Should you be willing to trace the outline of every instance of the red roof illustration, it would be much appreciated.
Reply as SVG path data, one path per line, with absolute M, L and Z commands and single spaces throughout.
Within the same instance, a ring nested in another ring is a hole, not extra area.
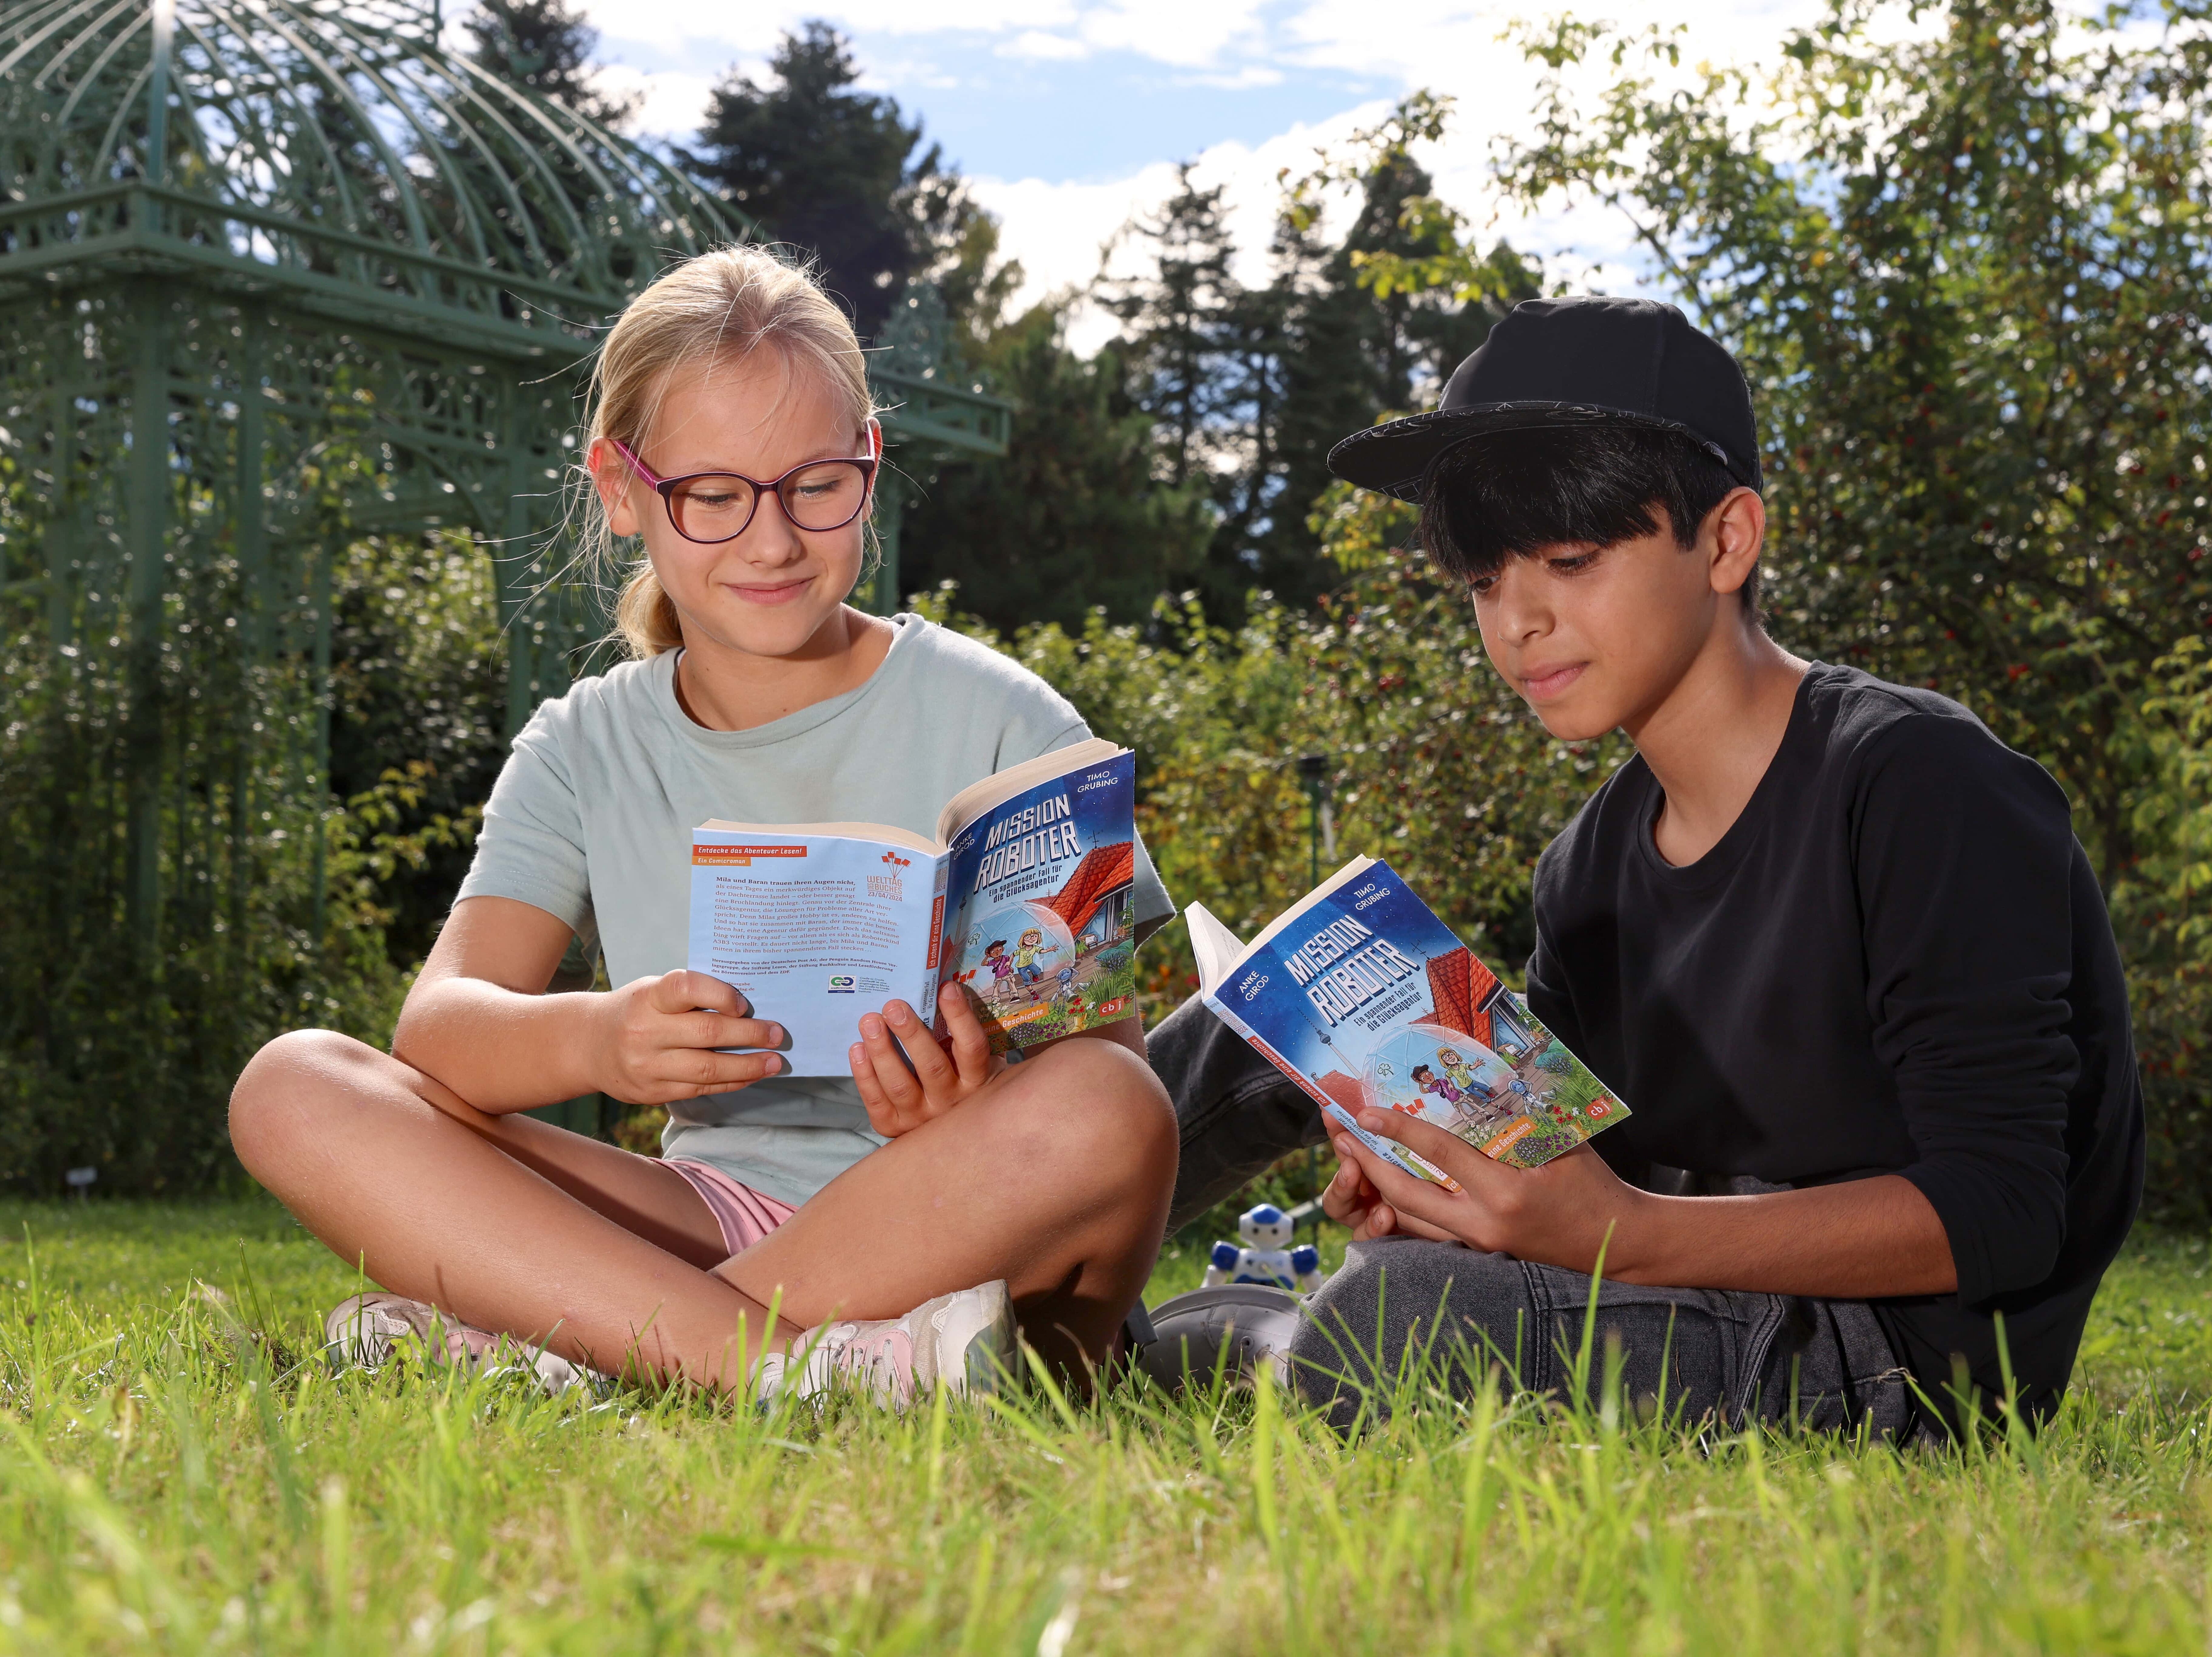
M 1348 1112 L 1358 1113 L 1367 1102 L 1364 1088 L 1360 1081 L 1340 1071 L 1333 1071 L 1318 1078 L 1316 1084 L 1331 1100 Z
M 1073 933 L 1079 933 L 1105 896 L 1132 882 L 1133 875 L 1133 849 L 1131 841 L 1096 847 L 1085 855 L 1058 894 L 1046 902 Z
M 1498 987 L 1494 975 L 1464 948 L 1428 960 L 1426 972 L 1433 1008 L 1419 1021 L 1437 1024 L 1468 1036 L 1486 1047 L 1492 1045 L 1491 1020 L 1486 1011 L 1480 1011 Z

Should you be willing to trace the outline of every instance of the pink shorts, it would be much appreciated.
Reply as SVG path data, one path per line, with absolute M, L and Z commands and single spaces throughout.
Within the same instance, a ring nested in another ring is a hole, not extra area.
M 734 1256 L 759 1241 L 791 1218 L 796 1208 L 752 1189 L 708 1163 L 687 1159 L 668 1158 L 665 1164 L 689 1181 L 718 1221 L 727 1253 Z

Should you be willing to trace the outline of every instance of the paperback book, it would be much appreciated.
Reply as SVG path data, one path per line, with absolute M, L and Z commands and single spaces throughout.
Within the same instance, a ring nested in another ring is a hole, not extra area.
M 896 997 L 932 1018 L 941 982 L 959 982 L 1000 1053 L 1127 1017 L 1133 1011 L 1134 756 L 1097 738 L 1004 770 L 965 789 L 943 808 L 934 840 L 887 825 L 848 822 L 768 825 L 709 820 L 692 832 L 689 967 L 741 989 L 759 1013 L 787 1030 L 785 1054 L 795 1076 L 845 1076 L 860 1016 Z
M 1447 1130 L 1498 1162 L 1535 1168 L 1625 1118 L 1630 1113 L 1383 862 L 1357 857 L 1245 945 L 1199 903 L 1185 909 L 1206 1005 L 1377 1155 L 1414 1176 L 1457 1188 L 1446 1174 L 1412 1151 L 1359 1128 L 1355 1112 L 1370 1107 L 1416 1115 Z

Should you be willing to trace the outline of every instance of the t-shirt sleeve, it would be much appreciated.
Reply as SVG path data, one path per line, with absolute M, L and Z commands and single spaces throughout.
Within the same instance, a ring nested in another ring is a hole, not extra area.
M 1908 716 L 1876 739 L 1858 795 L 1853 841 L 1875 1050 L 1892 1075 L 1918 1160 L 1901 1171 L 1926 1197 L 1944 1226 L 1955 1262 L 1960 1302 L 1969 1306 L 2042 1281 L 2051 1271 L 2065 1233 L 2067 1100 L 2080 1060 L 2067 1031 L 2071 964 L 2071 821 L 2065 795 L 2041 768 L 1963 719 Z
M 563 921 L 588 945 L 596 934 L 583 833 L 577 798 L 556 735 L 543 709 L 516 738 L 486 805 L 471 865 L 456 899 L 492 895 L 530 903 Z

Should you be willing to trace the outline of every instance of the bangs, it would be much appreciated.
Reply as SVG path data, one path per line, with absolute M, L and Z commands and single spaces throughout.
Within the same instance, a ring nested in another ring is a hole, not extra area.
M 1463 582 L 1494 576 L 1508 560 L 1563 545 L 1605 547 L 1659 532 L 1663 521 L 1681 549 L 1693 546 L 1705 517 L 1737 486 L 1723 465 L 1685 434 L 1620 423 L 1511 429 L 1474 436 L 1439 457 L 1423 485 L 1419 524 L 1420 544 L 1442 571 Z

